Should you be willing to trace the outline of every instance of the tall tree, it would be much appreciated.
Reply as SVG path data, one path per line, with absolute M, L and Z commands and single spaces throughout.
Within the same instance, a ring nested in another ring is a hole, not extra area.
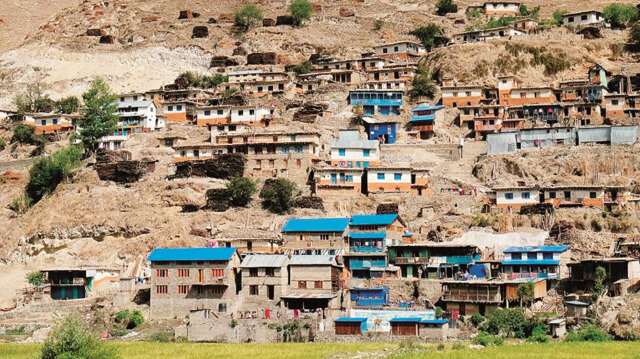
M 82 95 L 85 106 L 83 110 L 83 114 L 78 124 L 80 128 L 78 137 L 84 145 L 85 149 L 91 153 L 96 151 L 101 138 L 110 134 L 116 129 L 119 118 L 118 112 L 117 97 L 111 90 L 103 79 L 98 77 L 94 79 L 90 89 Z
M 47 112 L 53 111 L 53 101 L 45 94 L 46 86 L 39 82 L 30 84 L 26 86 L 26 91 L 15 96 L 14 101 L 19 113 L 24 114 L 24 113 Z

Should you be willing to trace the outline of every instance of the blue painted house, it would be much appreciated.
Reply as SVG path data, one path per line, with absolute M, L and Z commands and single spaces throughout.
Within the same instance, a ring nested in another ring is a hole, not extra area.
M 355 287 L 350 289 L 350 300 L 355 303 L 355 307 L 381 307 L 389 304 L 390 292 L 388 288 L 379 287 L 363 288 Z
M 409 121 L 411 128 L 411 132 L 413 132 L 416 138 L 423 139 L 428 139 L 434 136 L 434 126 L 436 121 L 441 120 L 443 115 L 441 110 L 445 107 L 441 105 L 436 105 L 432 106 L 428 105 L 420 105 L 412 110 L 413 114 Z
M 399 91 L 363 89 L 349 91 L 349 104 L 352 106 L 362 106 L 365 116 L 379 116 L 400 115 L 400 110 L 403 104 L 404 95 L 404 91 Z
M 508 275 L 509 279 L 526 278 L 559 279 L 564 278 L 564 272 L 561 267 L 570 255 L 569 246 L 565 245 L 559 245 L 555 246 L 539 246 L 513 247 L 507 248 L 504 252 L 504 258 L 501 262 L 502 272 Z
M 366 132 L 367 132 L 369 140 L 377 140 L 383 144 L 394 144 L 396 141 L 396 133 L 398 125 L 398 122 L 389 120 L 379 120 L 369 117 L 364 117 L 363 120 Z

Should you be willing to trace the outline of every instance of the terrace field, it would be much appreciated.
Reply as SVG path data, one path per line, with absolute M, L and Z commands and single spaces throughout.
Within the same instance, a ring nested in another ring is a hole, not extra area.
M 377 357 L 386 357 L 402 359 L 419 358 L 442 358 L 457 359 L 506 358 L 510 359 L 527 358 L 635 358 L 640 357 L 640 342 L 622 342 L 588 343 L 584 342 L 541 344 L 506 344 L 500 347 L 480 349 L 452 349 L 450 345 L 446 345 L 444 350 L 437 350 L 435 344 L 412 344 L 413 349 L 399 349 L 403 344 L 393 343 L 293 343 L 261 344 L 200 344 L 178 343 L 121 342 L 110 344 L 117 347 L 121 358 L 133 359 L 154 358 L 257 358 L 265 359 L 288 358 L 303 358 L 307 359 L 324 358 L 348 358 L 356 356 L 362 358 Z M 6 359 L 29 358 L 36 358 L 39 351 L 39 344 L 0 344 L 0 358 Z

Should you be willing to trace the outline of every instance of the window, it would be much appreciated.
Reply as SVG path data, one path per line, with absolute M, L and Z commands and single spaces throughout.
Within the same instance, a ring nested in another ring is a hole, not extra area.
M 513 193 L 505 193 L 504 197 L 505 197 L 506 200 L 513 200 L 514 196 Z
M 306 289 L 306 281 L 298 281 L 298 288 L 301 289 Z
M 590 192 L 590 198 L 591 198 L 593 199 L 597 197 L 596 194 L 596 192 Z
M 223 313 L 227 311 L 227 307 L 226 303 L 220 303 L 219 305 L 218 312 L 219 312 Z
M 243 116 L 244 112 L 243 110 L 238 110 L 238 116 Z
M 212 277 L 214 278 L 223 277 L 224 275 L 224 269 L 212 269 Z
M 394 180 L 401 180 L 402 176 L 402 174 L 400 173 L 394 173 Z
M 344 155 L 345 157 L 345 151 L 346 153 L 345 149 L 339 149 L 339 156 L 343 157 Z
M 250 295 L 259 295 L 259 293 L 258 286 L 256 285 L 251 285 L 250 288 Z
M 249 110 L 249 115 L 253 116 L 255 111 L 252 109 Z
M 619 102 L 618 100 L 612 100 L 612 105 L 616 106 L 620 103 Z
M 257 277 L 258 275 L 258 269 L 256 268 L 250 268 L 249 272 L 249 276 L 252 277 Z
M 514 260 L 521 260 L 522 258 L 522 253 L 511 253 L 511 259 Z
M 394 47 L 394 52 L 398 52 L 399 51 L 399 47 L 397 46 Z
M 265 271 L 265 275 L 268 277 L 274 277 L 275 275 L 275 269 L 273 268 L 266 268 Z
M 176 111 L 181 111 L 182 109 L 182 105 L 177 105 L 176 107 Z
M 178 294 L 187 294 L 189 290 L 189 286 L 187 285 L 178 285 Z
M 530 193 L 528 192 L 524 192 L 522 193 L 521 194 L 521 198 L 524 199 L 530 199 Z
M 189 269 L 178 269 L 178 277 L 189 277 Z
M 173 111 L 173 106 L 168 106 L 167 109 L 167 111 Z
M 543 259 L 546 260 L 552 260 L 553 258 L 553 253 L 549 252 L 544 252 L 543 255 Z
M 537 253 L 527 253 L 527 259 L 532 260 L 536 260 L 537 258 Z
M 327 234 L 321 234 L 320 237 L 321 240 L 329 240 L 329 235 Z
M 223 113 L 223 110 L 219 109 L 218 111 L 217 109 L 217 115 L 223 115 L 224 111 Z
M 297 167 L 301 167 L 302 164 L 301 159 L 296 159 L 296 165 Z
M 385 178 L 385 174 L 383 173 L 378 173 L 377 175 L 377 179 L 380 180 L 384 180 Z
M 363 152 L 363 156 L 365 157 L 369 157 L 370 155 L 370 150 L 368 149 L 364 149 Z
M 159 294 L 164 294 L 168 293 L 168 286 L 166 285 L 156 285 L 156 293 Z
M 323 284 L 322 281 L 315 281 L 314 284 L 314 288 L 317 289 L 321 289 L 323 288 Z
M 549 192 L 549 198 L 556 198 L 556 192 Z
M 205 116 L 209 116 L 211 115 L 211 111 L 209 110 L 205 110 L 204 113 Z
M 156 271 L 156 277 L 167 277 L 168 275 L 168 270 L 166 269 L 159 269 L 157 270 Z
M 301 146 L 295 146 L 294 151 L 296 153 L 302 153 L 303 151 L 303 147 Z
M 53 119 L 53 125 L 57 125 L 58 123 L 58 119 Z
M 382 52 L 386 54 L 388 52 L 387 48 L 383 48 L 382 51 Z
M 281 152 L 285 154 L 289 153 L 289 147 L 287 146 L 282 146 L 281 148 Z

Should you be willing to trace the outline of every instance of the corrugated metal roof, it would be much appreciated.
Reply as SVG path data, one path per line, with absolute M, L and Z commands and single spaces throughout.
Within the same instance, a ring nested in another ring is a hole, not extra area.
M 375 215 L 354 215 L 352 218 L 351 225 L 355 226 L 370 225 L 390 225 L 398 216 L 398 214 L 377 214 Z
M 580 301 L 574 300 L 572 301 L 567 301 L 566 304 L 580 306 L 587 306 L 590 304 Z
M 360 137 L 360 132 L 356 130 L 348 130 L 344 131 L 338 131 L 338 139 L 332 141 L 331 148 L 344 148 L 367 149 L 377 149 L 379 146 L 379 141 L 375 140 L 365 140 Z
M 501 265 L 557 265 L 559 264 L 559 260 L 503 260 Z
M 389 321 L 390 323 L 397 322 L 404 322 L 415 323 L 419 323 L 422 319 L 423 318 L 419 318 L 415 317 L 416 318 L 393 318 L 390 320 Z
M 423 319 L 419 322 L 421 323 L 430 324 L 445 324 L 449 322 L 449 320 L 447 319 Z
M 535 246 L 515 247 L 510 247 L 503 251 L 505 253 L 524 252 L 522 253 L 535 252 L 563 252 L 569 249 L 569 245 L 560 245 L 556 246 Z
M 128 100 L 126 101 L 118 102 L 118 107 L 121 108 L 135 107 L 137 108 L 144 107 L 148 107 L 153 103 L 150 101 L 138 101 Z
M 410 122 L 414 122 L 430 120 L 435 120 L 435 115 L 425 115 L 421 116 L 412 116 L 409 121 Z
M 435 105 L 431 106 L 427 105 L 425 106 L 419 106 L 413 109 L 414 112 L 417 111 L 439 110 L 445 107 L 446 106 L 440 105 Z
M 149 261 L 219 261 L 226 261 L 230 260 L 236 249 L 232 247 L 220 247 L 216 248 L 157 248 L 153 250 L 147 259 Z
M 273 255 L 247 255 L 242 262 L 240 266 L 242 268 L 248 268 L 271 267 L 280 267 L 284 266 L 289 256 L 283 255 Z
M 359 233 L 349 233 L 349 237 L 353 239 L 382 239 L 386 238 L 386 233 L 384 232 L 363 232 Z
M 289 265 L 331 265 L 335 264 L 335 255 L 293 255 L 290 259 Z
M 295 218 L 287 221 L 283 227 L 282 232 L 343 232 L 348 226 L 350 219 L 348 218 L 311 218 L 307 219 L 301 218 Z

